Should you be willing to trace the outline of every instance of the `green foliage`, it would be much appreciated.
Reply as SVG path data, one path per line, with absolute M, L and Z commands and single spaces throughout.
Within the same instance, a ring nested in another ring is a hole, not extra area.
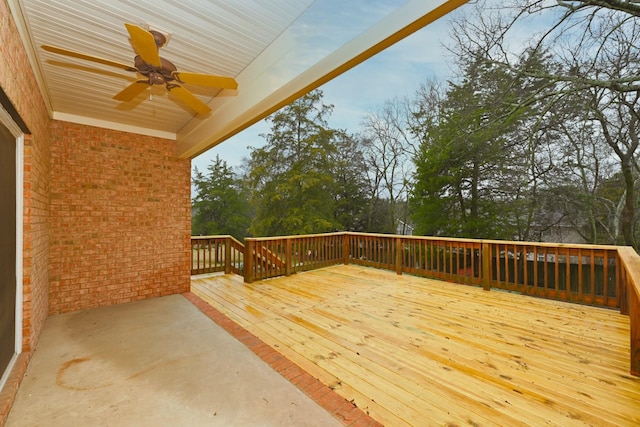
M 195 194 L 192 201 L 192 235 L 217 235 L 228 234 L 240 239 L 247 236 L 251 215 L 248 199 L 241 180 L 237 178 L 232 169 L 228 167 L 227 163 L 216 156 L 215 160 L 207 167 L 208 173 L 204 174 L 195 169 L 195 174 L 192 179 Z
M 530 116 L 529 140 L 536 143 L 529 152 L 531 161 L 528 173 L 534 183 L 523 194 L 529 218 L 563 218 L 559 224 L 563 227 L 570 225 L 588 243 L 623 243 L 638 249 L 640 232 L 640 194 L 638 190 L 638 153 L 640 149 L 640 34 L 638 20 L 640 9 L 635 2 L 611 1 L 573 1 L 546 2 L 539 0 L 525 0 L 489 9 L 483 0 L 475 4 L 469 16 L 454 23 L 452 33 L 455 40 L 455 55 L 463 64 L 469 58 L 482 57 L 489 63 L 523 79 L 528 78 L 537 83 L 526 97 L 516 98 L 516 106 L 534 106 Z M 602 197 L 598 187 L 619 172 L 622 193 Z M 519 40 L 522 30 L 533 24 L 537 27 L 523 43 L 511 43 L 514 37 Z M 537 200 L 540 193 L 557 195 L 553 201 Z M 549 228 L 549 222 L 534 225 L 540 229 Z M 519 86 L 514 86 L 513 92 L 518 94 Z
M 326 120 L 333 107 L 322 104 L 322 91 L 313 91 L 271 116 L 272 132 L 266 135 L 267 145 L 252 151 L 248 166 L 247 184 L 251 190 L 251 202 L 256 211 L 250 229 L 254 235 L 261 236 L 304 234 L 327 232 L 351 227 L 358 218 L 361 192 L 357 169 L 360 164 L 353 150 L 354 141 L 344 132 L 328 128 Z
M 512 89 L 518 83 L 521 90 L 523 82 L 480 59 L 467 64 L 461 84 L 451 84 L 438 106 L 438 113 L 429 112 L 424 116 L 423 127 L 416 132 L 422 139 L 419 152 L 414 160 L 416 167 L 413 192 L 410 201 L 412 216 L 419 234 L 481 238 L 513 238 L 517 231 L 517 207 L 518 190 L 526 179 L 523 161 L 523 144 L 513 144 L 525 110 L 513 108 L 515 93 Z M 515 184 L 515 188 L 508 188 L 510 183 Z M 427 113 L 424 107 L 418 110 Z
M 365 175 L 367 167 L 360 148 L 361 142 L 342 131 L 337 131 L 334 140 L 336 149 L 331 160 L 332 174 L 334 181 L 334 219 L 338 229 L 353 231 L 365 231 L 366 216 L 364 212 L 366 205 L 366 182 Z

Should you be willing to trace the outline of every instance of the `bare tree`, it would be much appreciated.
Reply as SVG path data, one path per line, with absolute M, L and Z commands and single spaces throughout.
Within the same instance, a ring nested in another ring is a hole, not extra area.
M 608 0 L 574 1 L 516 0 L 493 7 L 486 2 L 477 3 L 475 11 L 455 23 L 453 32 L 456 42 L 452 50 L 458 58 L 479 57 L 512 73 L 544 82 L 535 92 L 512 107 L 514 112 L 526 105 L 543 102 L 550 112 L 564 103 L 568 97 L 578 96 L 587 101 L 582 104 L 583 125 L 598 129 L 596 133 L 611 149 L 623 179 L 624 191 L 624 203 L 615 205 L 623 208 L 612 210 L 619 213 L 619 228 L 623 243 L 638 248 L 635 229 L 638 218 L 637 166 L 640 114 L 640 27 L 637 19 L 640 15 L 640 5 L 634 1 Z M 537 63 L 521 62 L 522 53 L 527 51 L 547 55 L 553 59 L 553 67 L 539 67 Z M 583 141 L 573 140 L 583 150 L 587 149 Z M 533 34 L 528 28 L 539 28 L 538 32 Z M 615 226 L 609 231 L 615 236 Z
M 382 198 L 388 199 L 390 212 L 389 223 L 386 228 L 390 232 L 395 232 L 395 226 L 399 219 L 406 222 L 407 218 L 406 204 L 412 171 L 412 159 L 416 149 L 416 143 L 410 131 L 411 112 L 409 101 L 396 99 L 391 101 L 387 101 L 380 111 L 367 115 L 364 124 L 364 153 L 374 197 L 370 198 L 371 204 Z

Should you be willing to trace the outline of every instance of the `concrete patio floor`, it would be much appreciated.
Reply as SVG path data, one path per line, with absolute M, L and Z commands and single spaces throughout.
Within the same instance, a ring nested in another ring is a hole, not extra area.
M 7 427 L 43 426 L 256 426 L 324 426 L 343 424 L 270 366 L 244 344 L 238 341 L 213 321 L 182 294 L 155 299 L 50 317 L 20 387 L 7 421 Z

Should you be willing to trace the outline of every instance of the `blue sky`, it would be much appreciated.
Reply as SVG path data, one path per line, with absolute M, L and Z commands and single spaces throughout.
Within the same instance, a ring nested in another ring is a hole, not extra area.
M 367 113 L 379 110 L 385 102 L 396 97 L 411 96 L 421 84 L 431 79 L 444 80 L 450 76 L 451 70 L 448 60 L 448 54 L 442 45 L 448 41 L 448 16 L 441 19 L 424 28 L 377 55 L 331 81 L 320 88 L 324 93 L 324 104 L 334 104 L 333 113 L 329 120 L 329 125 L 334 128 L 345 129 L 350 133 L 357 133 Z M 360 5 L 362 13 L 355 22 L 352 17 L 340 16 L 340 5 L 344 0 L 322 0 L 312 5 L 314 22 L 308 25 L 302 20 L 297 31 L 309 31 L 309 43 L 319 42 L 330 49 L 337 47 L 374 23 L 404 1 L 376 0 L 356 0 Z M 249 156 L 250 151 L 247 147 L 261 147 L 265 141 L 258 135 L 269 133 L 271 123 L 262 121 L 193 159 L 192 166 L 204 171 L 217 154 L 232 167 L 240 166 L 243 158 Z M 341 25 L 342 19 L 350 19 L 350 25 Z M 350 0 L 349 8 L 353 6 L 354 0 Z

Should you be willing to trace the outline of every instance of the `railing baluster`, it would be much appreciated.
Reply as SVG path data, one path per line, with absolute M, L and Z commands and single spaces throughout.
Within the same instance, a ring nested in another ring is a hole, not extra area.
M 547 295 L 549 291 L 549 281 L 548 260 L 548 253 L 547 248 L 545 248 L 543 254 L 544 258 L 543 271 L 543 279 L 544 295 Z
M 589 251 L 591 252 L 590 257 L 590 290 L 591 300 L 594 301 L 596 300 L 596 280 L 595 282 L 596 275 L 596 271 L 595 267 L 596 263 L 596 254 L 594 248 Z
M 532 255 L 533 257 L 532 267 L 533 283 L 533 295 L 537 295 L 538 293 L 538 252 L 537 247 L 534 246 Z
M 491 249 L 489 243 L 482 243 L 482 285 L 484 290 L 490 290 L 491 285 L 490 281 L 491 277 L 491 271 L 490 267 L 491 263 Z
M 578 293 L 579 301 L 585 302 L 585 299 L 583 291 L 583 254 L 581 249 L 578 249 L 578 261 L 577 265 L 578 271 Z
M 610 255 L 609 251 L 605 250 L 604 252 L 603 265 L 603 285 L 604 305 L 607 306 L 609 305 L 609 259 L 609 255 Z

